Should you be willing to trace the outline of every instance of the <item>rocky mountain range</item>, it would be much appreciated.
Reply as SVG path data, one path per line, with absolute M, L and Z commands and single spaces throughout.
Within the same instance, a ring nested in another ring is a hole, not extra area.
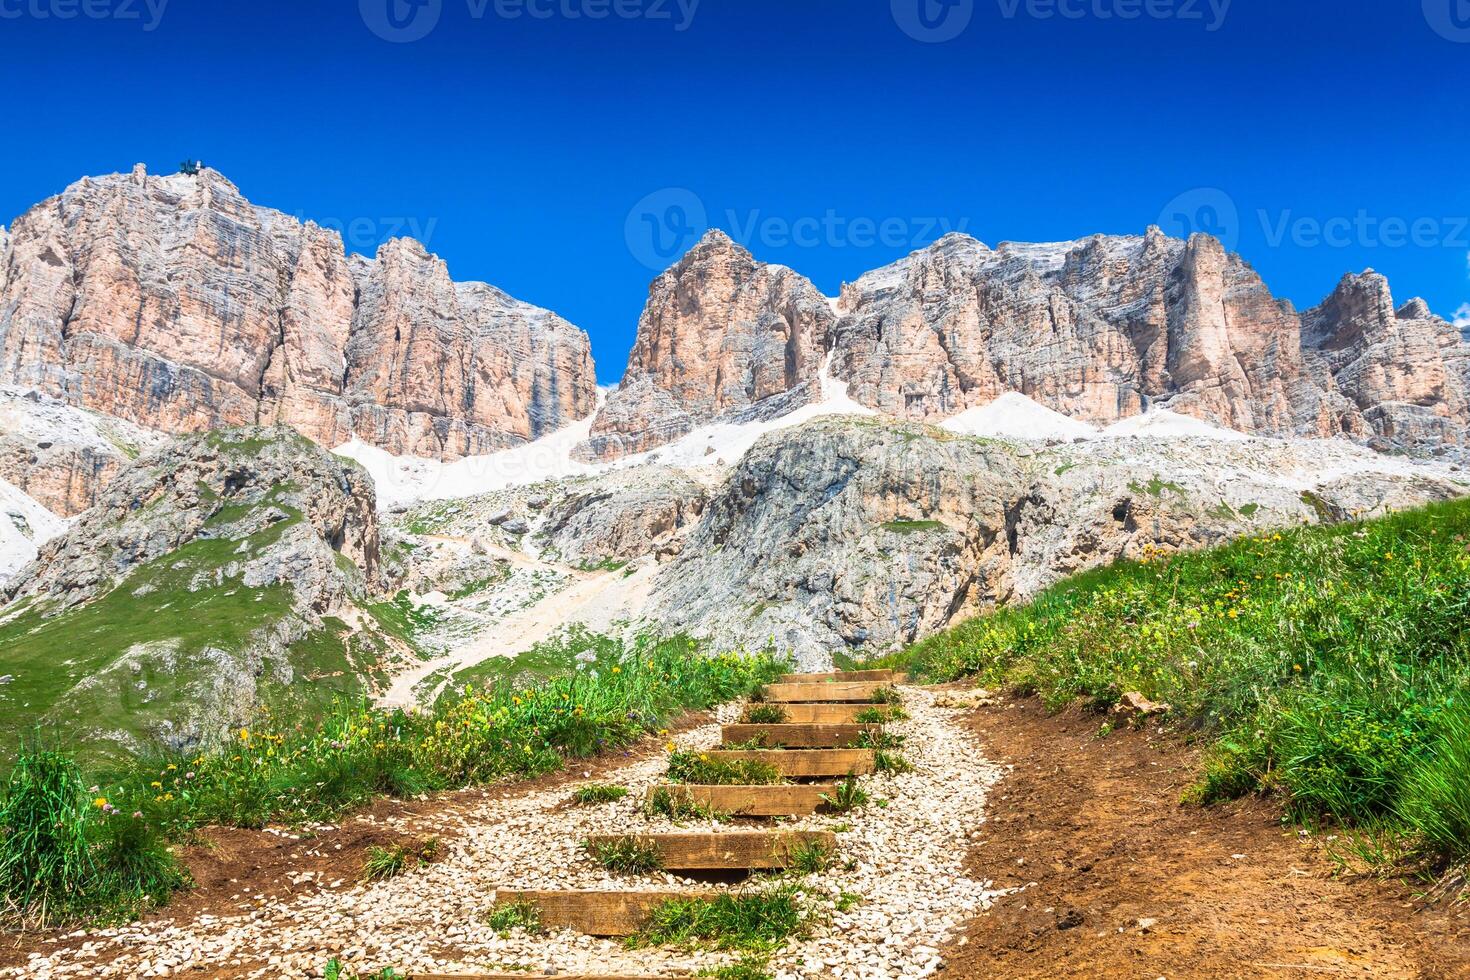
M 327 447 L 358 438 L 396 453 L 453 458 L 522 444 L 589 414 L 598 400 L 588 336 L 562 319 L 484 284 L 454 282 L 444 263 L 411 239 L 389 240 L 372 259 L 346 253 L 339 233 L 251 204 L 217 171 L 157 176 L 139 166 L 130 173 L 83 179 L 19 217 L 0 241 L 0 382 L 155 430 L 183 433 L 239 424 L 287 424 Z M 43 501 L 66 514 L 90 503 L 99 484 L 80 472 L 73 486 L 44 495 Z
M 1470 344 L 1417 298 L 1397 306 L 1382 275 L 1348 275 L 1321 305 L 1302 314 L 1274 296 L 1250 266 L 1207 234 L 1180 241 L 1151 228 L 1142 236 L 1097 236 L 1058 244 L 985 244 L 957 233 L 845 285 L 834 300 L 790 268 L 762 263 L 721 231 L 713 231 L 652 284 L 623 379 L 600 407 L 588 336 L 564 320 L 483 283 L 454 282 L 442 261 L 408 238 L 390 240 L 371 259 L 346 253 L 338 233 L 250 203 L 218 171 L 152 176 L 140 165 L 130 173 L 83 179 L 19 217 L 0 240 L 0 387 L 137 428 L 127 442 L 236 424 L 286 424 L 328 447 L 356 439 L 396 455 L 452 460 L 517 447 L 596 413 L 576 458 L 600 463 L 654 450 L 712 422 L 768 421 L 821 398 L 823 379 L 844 383 L 854 402 L 895 419 L 936 422 L 1014 392 L 1071 417 L 1103 424 L 1161 407 L 1253 434 L 1350 438 L 1382 449 L 1428 453 L 1464 449 L 1470 429 Z M 21 446 L 9 424 L 0 435 L 0 475 L 64 516 L 83 510 L 128 455 L 103 445 Z
M 1274 297 L 1252 268 L 1210 236 L 1099 236 L 1053 245 L 987 244 L 954 234 L 826 295 L 794 270 L 765 263 L 717 230 L 653 282 L 622 384 L 599 393 L 586 333 L 485 283 L 459 283 L 416 241 L 389 240 L 372 259 L 346 253 L 337 234 L 249 203 L 216 171 L 155 177 L 141 169 L 80 182 L 21 216 L 0 239 L 0 671 L 0 700 L 12 725 L 53 724 L 104 753 L 207 743 L 264 704 L 369 695 L 399 707 L 495 675 L 494 667 L 565 629 L 686 631 L 722 649 L 774 647 L 819 670 L 842 654 L 896 648 L 993 606 L 1027 600 L 1065 576 L 1111 561 L 1203 547 L 1299 522 L 1333 522 L 1463 495 L 1470 426 L 1470 344 L 1418 299 L 1399 304 L 1376 272 L 1345 276 L 1323 304 L 1301 313 Z
M 958 233 L 844 286 L 834 310 L 824 309 L 812 284 L 784 267 L 763 265 L 721 232 L 712 232 L 652 287 L 628 373 L 594 422 L 586 455 L 603 459 L 670 441 L 701 422 L 781 414 L 810 397 L 812 379 L 823 356 L 856 402 L 887 415 L 913 421 L 938 421 L 1015 391 L 1068 416 L 1104 424 L 1160 407 L 1249 433 L 1309 437 L 1346 436 L 1381 448 L 1423 451 L 1465 446 L 1470 428 L 1470 349 L 1457 330 L 1416 298 L 1395 309 L 1387 280 L 1373 271 L 1347 276 L 1320 306 L 1300 314 L 1286 301 L 1276 299 L 1251 267 L 1207 234 L 1179 241 L 1152 227 L 1144 236 L 1101 236 L 1050 245 L 1003 243 L 994 249 Z

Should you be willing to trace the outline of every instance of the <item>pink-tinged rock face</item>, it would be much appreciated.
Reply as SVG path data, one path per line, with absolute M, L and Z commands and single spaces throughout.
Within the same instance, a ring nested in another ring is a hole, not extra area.
M 591 440 L 580 449 L 585 458 L 606 459 L 650 449 L 676 439 L 698 425 L 756 408 L 768 400 L 808 386 L 813 393 L 836 317 L 825 297 L 805 278 L 784 267 L 760 263 L 721 232 L 712 231 L 677 264 L 653 282 L 624 378 L 594 423 Z M 787 411 L 806 400 L 798 397 L 783 403 Z
M 130 174 L 83 180 L 17 219 L 6 244 L 0 296 L 0 378 L 159 430 L 186 432 L 233 424 L 282 422 L 329 446 L 357 436 L 393 452 L 453 457 L 514 446 L 588 414 L 595 408 L 596 388 L 587 335 L 559 318 L 480 284 L 455 284 L 441 261 L 410 240 L 389 241 L 374 262 L 347 256 L 338 234 L 250 204 L 217 172 L 154 178 L 138 167 Z
M 795 329 L 784 298 L 770 284 L 784 281 L 716 232 L 654 284 L 625 381 L 595 421 L 587 456 L 604 458 L 661 445 L 716 417 L 786 392 L 813 395 L 812 366 L 821 357 L 821 335 L 831 356 L 830 372 L 860 404 L 899 419 L 936 422 L 1015 391 L 1067 415 L 1104 425 L 1160 406 L 1249 433 L 1325 437 L 1343 434 L 1413 449 L 1466 441 L 1470 350 L 1452 327 L 1415 300 L 1396 313 L 1382 277 L 1349 277 L 1324 306 L 1301 317 L 1286 302 L 1277 300 L 1251 268 L 1208 235 L 1177 241 L 1152 228 L 1143 237 L 1095 237 L 1050 245 L 1005 243 L 994 249 L 963 235 L 953 235 L 843 287 L 836 323 L 816 318 L 809 330 Z M 781 374 L 775 356 L 751 357 L 752 338 L 794 338 L 796 370 Z M 752 328 L 761 322 L 779 326 L 774 333 Z

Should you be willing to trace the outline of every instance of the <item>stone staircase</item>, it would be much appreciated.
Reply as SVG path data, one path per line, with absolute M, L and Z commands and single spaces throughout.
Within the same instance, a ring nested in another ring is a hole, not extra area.
M 741 723 L 722 726 L 721 748 L 703 754 L 714 760 L 752 760 L 773 765 L 788 782 L 771 785 L 697 785 L 670 782 L 653 788 L 650 793 L 666 792 L 725 816 L 753 819 L 808 816 L 823 810 L 839 788 L 833 779 L 868 775 L 875 771 L 875 751 L 857 747 L 866 734 L 880 732 L 881 724 L 856 722 L 858 715 L 881 706 L 880 695 L 897 681 L 890 670 L 785 675 L 764 689 L 761 704 L 780 708 L 784 718 L 779 724 Z M 663 871 L 740 874 L 784 869 L 796 849 L 820 846 L 836 854 L 836 835 L 821 831 L 751 830 L 742 828 L 710 832 L 633 834 L 590 838 L 588 845 L 631 845 L 656 851 Z M 574 930 L 595 938 L 633 935 L 645 925 L 652 910 L 667 901 L 717 897 L 719 891 L 532 890 L 500 890 L 496 903 L 527 903 L 536 907 L 543 927 Z M 461 975 L 415 974 L 410 980 L 528 980 L 534 973 Z M 557 980 L 651 980 L 639 977 L 558 973 Z

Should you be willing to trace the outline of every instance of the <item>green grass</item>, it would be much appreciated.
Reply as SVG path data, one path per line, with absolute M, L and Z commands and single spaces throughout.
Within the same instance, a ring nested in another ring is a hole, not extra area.
M 235 580 L 191 590 L 196 576 L 208 576 L 235 559 L 239 541 L 201 538 L 134 570 L 122 583 L 89 603 L 47 618 L 45 607 L 33 605 L 0 625 L 0 670 L 16 678 L 0 690 L 0 745 L 14 746 L 22 734 L 38 726 L 56 741 L 85 747 L 90 757 L 117 759 L 131 746 L 151 742 L 163 725 L 178 720 L 208 696 L 223 665 L 218 657 L 237 658 L 258 632 L 278 625 L 291 615 L 292 593 L 286 585 L 250 588 Z M 256 550 L 280 532 L 285 522 L 245 540 Z
M 700 752 L 673 752 L 669 757 L 668 776 L 672 782 L 700 785 L 775 785 L 785 781 L 776 765 L 755 759 L 732 759 L 716 758 Z
M 543 931 L 540 907 L 529 901 L 497 903 L 486 917 L 486 924 L 504 936 L 517 927 L 528 933 L 537 934 Z
M 1258 791 L 1278 792 L 1297 819 L 1393 828 L 1436 862 L 1463 860 L 1470 856 L 1470 760 L 1465 749 L 1470 710 L 1470 501 L 1456 501 L 1367 522 L 1302 528 L 1245 538 L 1218 549 L 1141 563 L 1124 563 L 1076 576 L 1039 595 L 1032 603 L 976 619 L 877 662 L 878 666 L 905 666 L 930 681 L 977 675 L 986 684 L 1038 694 L 1056 708 L 1080 699 L 1101 710 L 1130 690 L 1171 705 L 1174 722 L 1204 739 L 1208 749 L 1194 797 L 1206 802 Z
M 367 881 L 389 880 L 409 871 L 426 866 L 438 858 L 441 852 L 441 844 L 437 836 L 415 841 L 398 843 L 388 847 L 374 846 L 369 848 L 361 873 L 362 878 Z
M 385 967 L 371 974 L 361 974 L 349 971 L 345 964 L 339 958 L 333 957 L 325 966 L 322 973 L 324 980 L 406 980 L 406 975 L 391 967 Z
M 946 525 L 936 520 L 896 520 L 886 522 L 881 525 L 884 530 L 899 534 L 912 534 L 945 529 Z
M 788 874 L 799 876 L 821 873 L 829 868 L 835 860 L 835 855 L 832 849 L 819 841 L 801 841 L 791 846 L 788 851 L 786 869 Z
M 751 704 L 745 710 L 742 717 L 742 724 L 785 724 L 788 716 L 785 709 L 777 704 Z
M 792 881 L 763 884 L 734 894 L 723 894 L 711 899 L 673 899 L 651 909 L 647 925 L 626 941 L 630 947 L 673 946 L 688 949 L 706 949 L 767 953 L 807 930 L 807 907 L 798 885 Z
M 662 858 L 656 845 L 634 836 L 624 836 L 603 840 L 590 840 L 583 846 L 587 853 L 599 864 L 611 871 L 629 873 L 646 873 L 662 869 Z
M 86 916 L 97 922 L 126 921 L 148 907 L 164 902 L 172 892 L 188 882 L 154 825 L 137 813 L 124 812 L 95 788 L 87 789 L 75 761 L 60 753 L 30 748 L 21 753 L 0 798 L 0 826 L 4 835 L 0 848 L 0 892 L 5 904 L 4 920 L 11 925 L 48 927 Z
M 125 898 L 141 903 L 160 900 L 180 879 L 171 858 L 155 869 L 145 861 L 204 824 L 253 827 L 332 820 L 380 795 L 403 797 L 555 771 L 568 761 L 620 748 L 664 727 L 674 715 L 742 699 L 789 667 L 771 657 L 705 656 L 689 638 L 645 638 L 602 645 L 599 658 L 525 688 L 505 685 L 473 690 L 426 711 L 382 713 L 361 702 L 342 701 L 306 721 L 295 715 L 264 714 L 257 724 L 236 731 L 228 745 L 189 756 L 134 761 L 112 768 L 106 777 L 84 777 L 69 758 L 45 755 L 46 766 L 70 765 L 63 806 L 31 790 L 36 753 L 23 755 L 0 806 L 0 867 L 17 869 L 9 879 L 0 879 L 0 892 L 33 917 L 40 900 L 48 899 L 48 914 L 69 919 L 107 913 Z M 46 868 L 78 866 L 70 855 L 112 853 L 98 879 L 71 869 L 59 877 L 38 872 L 43 855 Z M 88 822 L 86 833 L 45 837 L 63 811 Z M 115 812 L 93 814 L 75 788 L 93 782 Z M 54 894 L 59 887 L 74 898 L 62 903 Z
M 896 708 L 868 707 L 858 712 L 855 717 L 855 724 L 884 724 L 895 720 L 899 720 L 902 716 L 902 709 Z
M 646 815 L 652 817 L 661 816 L 676 821 L 699 820 L 726 820 L 730 815 L 715 809 L 709 805 L 690 799 L 688 795 L 666 787 L 656 787 L 648 796 L 645 802 L 644 811 Z
M 855 776 L 850 775 L 837 785 L 836 793 L 820 795 L 828 808 L 838 813 L 847 813 L 866 805 L 869 800 L 869 795 L 859 782 Z
M 1182 497 L 1187 495 L 1186 491 L 1180 484 L 1170 481 L 1166 481 L 1156 476 L 1144 485 L 1136 482 L 1129 482 L 1129 490 L 1135 493 L 1144 494 L 1157 498 L 1161 497 L 1166 490 Z
M 580 805 L 604 804 L 623 799 L 629 795 L 628 789 L 621 786 L 605 784 L 591 784 L 577 788 L 572 794 L 573 802 Z
M 450 600 L 460 600 L 479 593 L 495 585 L 505 582 L 510 576 L 510 566 L 507 564 L 500 567 L 497 573 L 470 580 L 447 594 Z
M 775 980 L 769 970 L 769 962 L 767 958 L 756 956 L 745 956 L 733 963 L 721 966 L 702 969 L 694 975 L 701 977 L 709 977 L 715 980 Z

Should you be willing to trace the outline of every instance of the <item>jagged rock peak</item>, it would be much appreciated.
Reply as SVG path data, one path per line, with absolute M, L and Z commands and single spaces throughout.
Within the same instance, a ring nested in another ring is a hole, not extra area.
M 821 394 L 818 377 L 836 316 L 829 301 L 811 282 L 785 266 L 762 263 L 723 232 L 711 230 L 693 249 L 652 282 L 623 381 L 608 397 L 578 455 L 585 459 L 608 459 L 645 451 L 675 440 L 696 427 L 718 419 L 729 420 L 788 412 Z

